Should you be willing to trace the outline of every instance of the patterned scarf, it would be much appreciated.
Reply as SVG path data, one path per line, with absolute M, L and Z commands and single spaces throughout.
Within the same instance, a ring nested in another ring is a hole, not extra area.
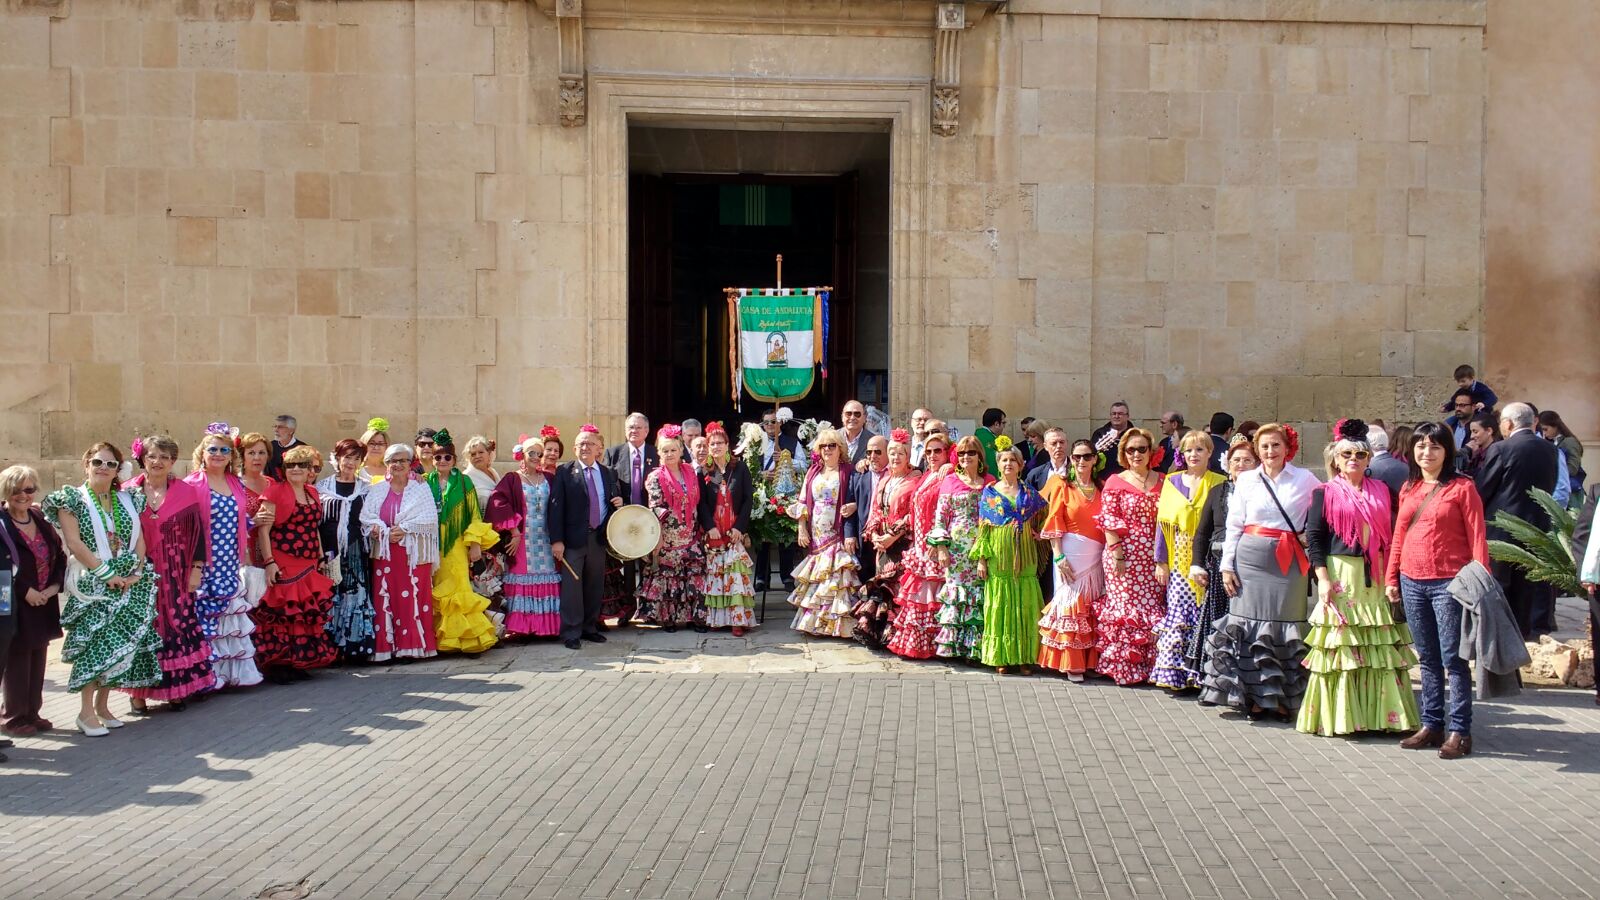
M 472 524 L 480 518 L 475 487 L 467 476 L 458 469 L 452 469 L 448 479 L 441 488 L 438 471 L 427 474 L 426 479 L 439 512 L 441 557 L 448 555 L 458 540 Z
M 1323 492 L 1324 515 L 1331 529 L 1347 546 L 1363 548 L 1372 573 L 1385 572 L 1385 558 L 1392 539 L 1389 491 L 1375 478 L 1369 475 L 1363 478 L 1361 488 L 1357 489 L 1342 477 L 1334 477 L 1317 489 Z
M 683 479 L 676 477 L 663 465 L 656 470 L 660 473 L 657 477 L 665 506 L 676 516 L 678 521 L 687 525 L 692 524 L 696 518 L 695 513 L 699 497 L 699 484 L 688 464 L 679 462 L 679 472 Z

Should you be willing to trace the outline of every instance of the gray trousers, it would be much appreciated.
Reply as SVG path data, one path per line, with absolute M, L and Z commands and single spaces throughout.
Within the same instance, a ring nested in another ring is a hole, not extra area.
M 565 641 L 577 639 L 583 634 L 597 632 L 604 588 L 607 555 L 598 529 L 590 532 L 587 544 L 583 546 L 568 545 L 565 550 L 566 565 L 558 565 L 561 578 L 560 596 L 561 638 Z M 567 566 L 580 577 L 575 579 Z

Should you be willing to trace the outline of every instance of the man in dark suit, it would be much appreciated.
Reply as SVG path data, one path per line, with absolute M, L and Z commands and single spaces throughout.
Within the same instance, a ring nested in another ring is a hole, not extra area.
M 1163 413 L 1160 419 L 1160 427 L 1163 436 L 1159 443 L 1161 462 L 1156 468 L 1163 473 L 1168 473 L 1181 468 L 1179 445 L 1186 433 L 1192 429 L 1186 427 L 1183 415 L 1173 409 Z
M 1404 461 L 1390 453 L 1388 434 L 1382 426 L 1370 425 L 1368 431 L 1367 440 L 1373 454 L 1367 473 L 1383 482 L 1393 491 L 1396 498 L 1409 476 L 1409 467 Z
M 1071 443 L 1063 429 L 1051 427 L 1044 434 L 1044 447 L 1048 455 L 1045 463 L 1036 467 L 1025 476 L 1026 483 L 1041 495 L 1050 478 L 1056 474 L 1066 479 L 1070 470 L 1068 453 Z M 1043 599 L 1047 602 L 1052 598 L 1054 585 L 1053 566 L 1046 564 L 1039 578 Z M 1048 541 L 1041 540 L 1041 559 L 1046 560 L 1052 558 L 1053 550 Z
M 1590 541 L 1594 539 L 1593 526 L 1597 505 L 1600 505 L 1600 482 L 1587 489 L 1582 507 L 1575 520 L 1572 538 L 1572 554 L 1578 567 L 1579 577 L 1589 606 L 1591 623 L 1591 634 L 1600 635 L 1600 581 L 1595 573 L 1584 571 Z M 1596 685 L 1596 703 L 1600 706 L 1600 684 Z
M 878 486 L 888 471 L 888 439 L 881 435 L 873 435 L 868 439 L 864 459 L 864 465 L 857 468 L 858 474 L 850 479 L 850 501 L 855 507 L 850 516 L 846 517 L 845 537 L 855 537 L 864 533 L 870 517 L 874 497 Z M 876 570 L 876 552 L 869 542 L 862 541 L 858 544 L 857 555 L 860 566 L 858 576 L 862 582 L 874 577 Z
M 841 414 L 842 423 L 841 428 L 846 444 L 846 449 L 850 456 L 849 463 L 855 465 L 861 462 L 866 456 L 868 441 L 876 435 L 866 427 L 865 410 L 863 404 L 856 400 L 851 400 L 844 404 Z
M 601 462 L 615 473 L 623 503 L 635 505 L 647 505 L 645 479 L 659 464 L 659 457 L 654 445 L 646 442 L 650 429 L 649 419 L 640 412 L 632 412 L 625 420 L 625 441 L 606 449 Z M 618 622 L 619 626 L 627 625 L 633 609 L 637 608 L 636 592 L 639 584 L 640 561 L 630 561 L 623 564 L 623 584 L 627 594 Z
M 558 466 L 554 476 L 547 513 L 547 527 L 561 579 L 561 636 L 568 649 L 580 649 L 579 638 L 601 643 L 607 640 L 599 631 L 599 617 L 604 586 L 607 554 L 602 538 L 611 511 L 624 503 L 615 472 L 598 462 L 602 452 L 601 436 L 595 431 L 580 431 L 574 448 L 578 460 Z
M 1214 472 L 1225 475 L 1225 461 L 1236 424 L 1233 415 L 1220 411 L 1213 414 L 1207 426 L 1207 433 L 1211 436 L 1213 444 L 1212 458 L 1209 467 Z
M 1549 529 L 1550 523 L 1545 511 L 1528 494 L 1530 487 L 1552 492 L 1557 482 L 1558 468 L 1555 446 L 1544 440 L 1534 431 L 1535 411 L 1527 403 L 1509 403 L 1500 413 L 1500 427 L 1505 439 L 1490 446 L 1475 479 L 1484 508 L 1488 539 L 1505 541 L 1509 536 L 1491 523 L 1495 514 L 1503 510 L 1542 529 Z M 1533 640 L 1555 629 L 1553 592 L 1549 585 L 1529 580 L 1519 567 L 1496 561 L 1492 567 L 1496 579 L 1501 585 L 1526 639 Z

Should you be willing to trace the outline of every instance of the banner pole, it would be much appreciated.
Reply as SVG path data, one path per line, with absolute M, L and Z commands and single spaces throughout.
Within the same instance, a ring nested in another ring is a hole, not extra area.
M 782 287 L 782 274 L 783 254 L 776 254 L 776 288 L 781 291 Z

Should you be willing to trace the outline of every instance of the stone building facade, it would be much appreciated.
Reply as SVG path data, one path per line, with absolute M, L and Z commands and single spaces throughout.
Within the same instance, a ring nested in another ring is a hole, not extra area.
M 1577 27 L 1545 29 L 1553 16 L 1597 17 L 1579 0 L 1019 0 L 1002 3 L 870 0 L 9 0 L 0 19 L 0 334 L 0 459 L 70 460 L 91 441 L 160 427 L 187 441 L 215 417 L 263 430 L 280 410 L 298 414 L 303 436 L 326 445 L 382 413 L 402 432 L 420 421 L 499 437 L 593 420 L 614 433 L 627 407 L 629 126 L 880 128 L 888 132 L 888 360 L 891 410 L 902 416 L 917 404 L 963 419 L 992 404 L 1087 430 L 1117 398 L 1149 421 L 1163 408 L 1316 424 L 1346 413 L 1414 420 L 1442 401 L 1457 363 L 1473 362 L 1502 393 L 1552 394 L 1587 437 L 1600 427 L 1590 362 L 1556 372 L 1530 325 L 1572 350 L 1594 346 L 1595 160 L 1593 77 L 1551 110 L 1541 86 L 1593 68 Z M 1521 224 L 1550 215 L 1574 228 L 1553 253 Z M 1516 264 L 1495 268 L 1497 235 L 1516 247 Z M 1528 153 L 1558 137 L 1562 159 Z M 1507 49 L 1485 40 L 1506 17 Z

